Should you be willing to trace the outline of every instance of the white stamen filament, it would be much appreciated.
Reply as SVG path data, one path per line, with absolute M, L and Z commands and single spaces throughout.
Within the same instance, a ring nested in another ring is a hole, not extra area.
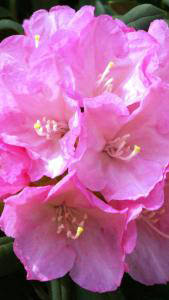
M 34 124 L 34 128 L 37 134 L 40 136 L 46 137 L 46 139 L 61 138 L 68 130 L 68 125 L 66 121 L 57 121 L 49 119 L 46 119 L 46 117 L 44 117 L 43 116 L 42 121 L 38 120 Z
M 114 81 L 112 77 L 110 77 L 110 73 L 115 64 L 111 61 L 110 61 L 106 67 L 102 74 L 100 74 L 98 79 L 97 82 L 97 90 L 98 88 L 104 91 L 111 92 L 112 92 L 113 85 L 113 81 Z
M 157 224 L 160 220 L 160 218 L 165 212 L 166 211 L 164 207 L 161 208 L 156 211 L 153 211 L 143 210 L 142 214 L 140 218 L 152 229 L 157 233 L 164 238 L 169 239 L 169 235 L 163 232 L 158 228 L 154 225 Z
M 127 143 L 127 141 L 130 136 L 129 134 L 117 138 L 116 139 L 108 141 L 106 145 L 105 144 L 104 152 L 106 152 L 109 156 L 113 158 L 117 158 L 121 160 L 128 161 L 132 159 L 134 157 L 139 153 L 141 149 L 139 146 L 136 145 L 135 144 L 133 150 Z
M 152 224 L 152 220 L 151 222 L 144 217 L 143 216 L 141 217 L 150 227 L 151 228 L 161 236 L 167 239 L 169 239 L 169 235 L 163 232 L 156 227 Z M 153 223 L 156 223 L 160 220 L 158 219 L 157 218 L 156 222 Z

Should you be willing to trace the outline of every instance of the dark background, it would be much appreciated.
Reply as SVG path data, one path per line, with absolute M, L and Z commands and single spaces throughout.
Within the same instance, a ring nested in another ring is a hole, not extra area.
M 127 275 L 125 275 L 120 289 L 114 293 L 108 293 L 100 295 L 88 292 L 73 284 L 68 276 L 63 280 L 44 283 L 40 283 L 35 281 L 26 281 L 26 275 L 22 266 L 15 256 L 12 250 L 12 240 L 7 240 L 0 241 L 0 300 L 16 299 L 17 300 L 75 300 L 160 300 L 169 300 L 169 285 L 159 285 L 148 287 L 134 281 Z M 32 14 L 35 11 L 42 8 L 48 9 L 55 5 L 68 5 L 76 9 L 77 9 L 86 4 L 90 4 L 96 6 L 96 15 L 106 13 L 112 15 L 112 17 L 118 17 L 130 26 L 132 26 L 138 29 L 147 29 L 152 20 L 162 18 L 169 22 L 169 0 L 160 1 L 160 0 L 145 1 L 141 0 L 117 0 L 111 1 L 101 0 L 82 1 L 75 0 L 69 1 L 63 0 L 61 1 L 53 0 L 0 0 L 0 41 L 11 34 L 19 34 L 23 32 L 21 24 L 25 18 L 29 18 Z M 56 297 L 58 284 L 60 289 L 60 298 Z M 146 6 L 142 4 L 150 4 Z

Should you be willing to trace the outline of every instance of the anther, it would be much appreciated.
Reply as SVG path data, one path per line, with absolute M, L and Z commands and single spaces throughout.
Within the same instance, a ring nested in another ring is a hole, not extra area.
M 35 48 L 38 48 L 39 46 L 40 36 L 41 35 L 37 34 L 34 36 L 35 42 Z

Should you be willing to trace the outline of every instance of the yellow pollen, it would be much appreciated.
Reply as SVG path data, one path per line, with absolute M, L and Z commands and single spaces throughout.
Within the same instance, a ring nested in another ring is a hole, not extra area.
M 41 127 L 41 125 L 39 121 L 37 121 L 34 125 L 34 129 L 40 129 Z
M 82 226 L 78 226 L 75 237 L 75 239 L 79 238 L 82 233 L 84 232 L 84 228 Z
M 136 145 L 135 144 L 133 152 L 134 154 L 138 154 L 141 150 L 141 147 Z
M 34 36 L 35 42 L 35 47 L 38 48 L 39 44 L 40 36 L 41 35 L 37 34 Z
M 109 70 L 110 69 L 116 65 L 111 61 L 110 61 L 108 65 Z

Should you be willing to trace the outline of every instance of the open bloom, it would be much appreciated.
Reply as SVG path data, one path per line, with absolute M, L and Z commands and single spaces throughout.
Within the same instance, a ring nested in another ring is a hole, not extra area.
M 127 258 L 128 270 L 131 276 L 136 280 L 148 285 L 157 284 L 167 283 L 169 280 L 169 273 L 168 266 L 169 260 L 168 256 L 169 248 L 169 186 L 169 179 L 167 175 L 167 179 L 163 182 L 159 183 L 148 197 L 144 200 L 148 205 L 148 207 L 144 207 L 141 214 L 136 220 L 137 234 L 137 239 L 136 246 L 134 250 Z M 158 205 L 154 205 L 158 203 Z
M 77 283 L 83 287 L 90 290 L 102 292 L 115 289 L 119 286 L 124 270 L 124 264 L 125 252 L 130 252 L 134 245 L 133 239 L 124 236 L 126 231 L 127 217 L 127 211 L 123 209 L 120 213 L 99 199 L 83 187 L 83 186 L 72 173 L 63 178 L 56 186 L 37 187 L 35 188 L 27 187 L 22 192 L 15 196 L 8 198 L 5 202 L 5 207 L 1 219 L 1 227 L 6 234 L 15 238 L 14 247 L 14 251 L 23 263 L 27 271 L 28 279 L 37 279 L 43 281 L 50 280 L 60 277 L 69 272 L 72 279 Z
M 73 34 L 69 31 L 61 33 L 54 36 L 50 44 L 58 59 L 65 62 L 64 70 L 66 68 L 66 80 L 64 80 L 63 85 L 69 94 L 79 101 L 79 102 L 82 107 L 87 98 L 97 97 L 107 92 L 114 97 L 114 94 L 122 98 L 123 102 L 128 106 L 137 102 L 141 101 L 147 88 L 147 82 L 144 70 L 144 58 L 148 56 L 149 61 L 150 57 L 147 49 L 141 48 L 133 49 L 130 45 L 130 40 L 127 35 L 135 30 L 129 29 L 120 21 L 114 20 L 109 15 L 101 15 L 103 16 L 93 17 L 83 30 L 81 30 L 80 35 Z M 148 44 L 152 46 L 151 38 Z
M 81 182 L 88 188 L 94 191 L 101 191 L 108 202 L 113 199 L 118 200 L 132 200 L 147 196 L 157 183 L 162 180 L 165 167 L 168 165 L 169 157 L 168 147 L 169 139 L 169 128 L 168 123 L 169 109 L 168 102 L 169 88 L 158 84 L 150 89 L 141 106 L 131 116 L 120 99 L 115 96 L 113 100 L 108 94 L 98 97 L 92 101 L 88 100 L 85 101 L 83 131 L 79 141 L 79 151 L 76 160 L 71 167 L 77 169 L 77 175 Z
M 0 83 L 1 87 L 0 91 L 1 99 L 0 126 L 0 132 L 1 136 L 6 143 L 26 148 L 30 155 L 34 159 L 41 159 L 44 167 L 40 176 L 47 175 L 53 177 L 62 174 L 65 170 L 69 161 L 73 155 L 76 139 L 79 134 L 80 123 L 79 122 L 80 112 L 78 108 L 77 102 L 66 96 L 59 85 L 60 76 L 59 72 L 59 68 L 52 53 L 48 52 L 45 47 L 37 48 L 30 43 L 30 37 L 22 36 L 14 36 L 3 41 L 0 45 L 0 55 L 2 62 L 0 68 Z

